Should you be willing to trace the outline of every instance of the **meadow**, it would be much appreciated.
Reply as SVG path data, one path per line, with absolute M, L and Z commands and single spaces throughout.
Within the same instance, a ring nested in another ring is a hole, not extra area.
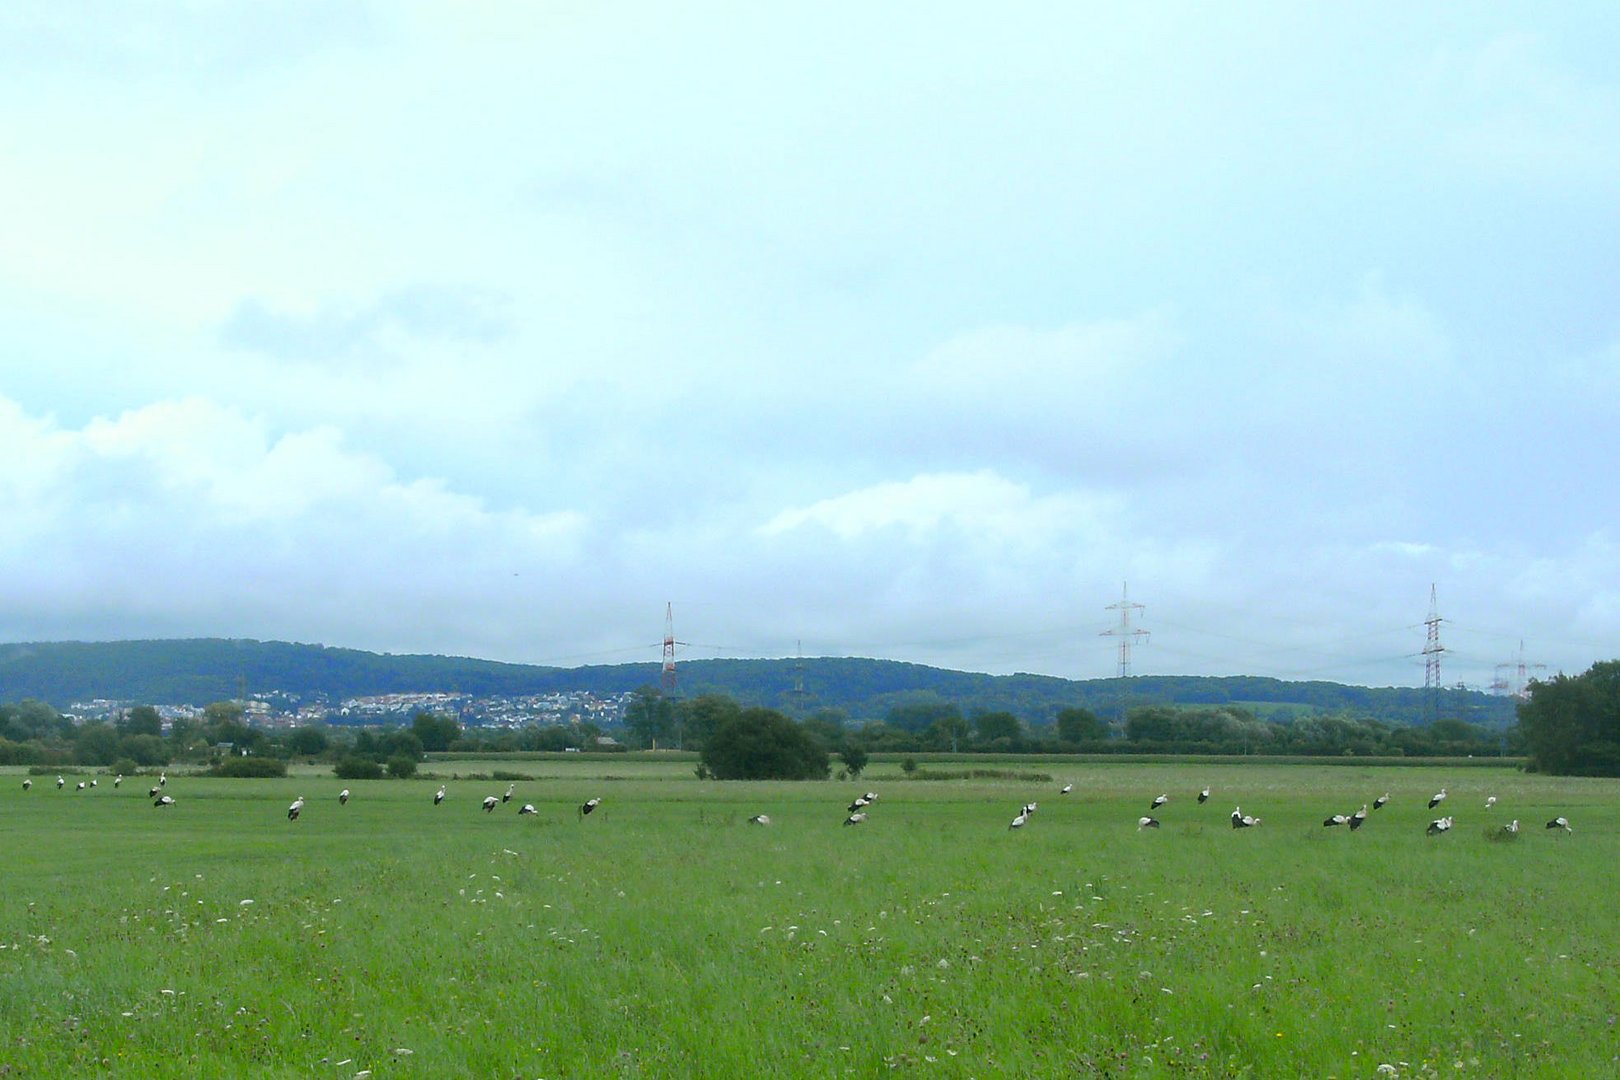
M 1536 777 L 1511 770 L 1283 765 L 1003 762 L 1004 777 L 922 782 L 880 762 L 858 781 L 772 784 L 700 782 L 686 762 L 621 758 L 433 762 L 423 779 L 343 784 L 320 769 L 270 781 L 169 775 L 174 807 L 154 809 L 145 776 L 80 792 L 13 771 L 0 776 L 0 1075 L 383 1077 L 1045 1077 L 1559 1077 L 1616 1075 L 1620 933 L 1611 909 L 1620 837 L 1620 791 L 1612 781 Z M 1388 791 L 1392 800 L 1357 833 L 1321 824 Z M 468 777 L 498 769 L 523 773 L 513 800 L 487 815 L 478 804 L 508 784 Z M 864 825 L 842 826 L 850 799 L 868 789 L 881 794 Z M 1138 830 L 1137 820 L 1162 791 L 1161 829 Z M 1428 838 L 1423 827 L 1442 811 L 1457 819 L 1451 834 Z M 1264 820 L 1258 829 L 1230 829 L 1235 804 Z M 1022 802 L 1040 804 L 1024 829 L 1007 828 Z M 1542 828 L 1554 814 L 1569 816 L 1573 834 Z M 1440 812 L 1425 805 L 1442 785 L 1451 795 Z M 1525 826 L 1516 840 L 1498 838 L 1510 818 Z M 285 812 L 299 794 L 308 802 L 296 823 Z M 576 810 L 590 796 L 604 801 L 589 818 Z

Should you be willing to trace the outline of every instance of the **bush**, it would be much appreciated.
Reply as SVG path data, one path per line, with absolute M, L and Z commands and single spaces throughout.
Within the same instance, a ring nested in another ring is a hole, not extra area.
M 907 756 L 902 760 L 901 765 L 902 771 L 909 775 L 916 772 L 918 768 L 918 761 L 913 757 Z
M 407 779 L 413 777 L 417 771 L 417 760 L 409 754 L 399 754 L 390 758 L 387 764 L 388 775 L 396 779 Z
M 384 776 L 383 765 L 366 757 L 348 756 L 334 764 L 334 774 L 337 778 L 352 780 L 367 780 L 380 779 Z
M 750 708 L 722 722 L 706 742 L 702 754 L 702 761 L 716 779 L 784 780 L 826 779 L 830 771 L 828 752 L 819 740 L 781 713 L 765 708 Z
M 260 778 L 285 777 L 287 773 L 285 762 L 277 758 L 253 756 L 245 757 L 238 756 L 224 759 L 210 768 L 209 775 L 218 777 L 241 778 Z
M 137 775 L 140 767 L 137 762 L 129 758 L 119 758 L 108 769 L 116 775 L 129 776 Z

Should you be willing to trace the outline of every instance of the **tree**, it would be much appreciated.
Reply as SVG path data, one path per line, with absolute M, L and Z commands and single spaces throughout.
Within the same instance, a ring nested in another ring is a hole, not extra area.
M 74 759 L 78 764 L 99 765 L 109 765 L 118 755 L 119 736 L 116 729 L 104 723 L 85 724 L 77 733 L 74 749 Z
M 830 771 L 829 754 L 820 742 L 784 715 L 772 709 L 756 707 L 743 710 L 735 717 L 725 722 L 709 739 L 702 753 L 702 763 L 715 779 L 784 779 L 788 780 L 825 779 Z
M 868 763 L 869 756 L 866 750 L 858 743 L 852 743 L 845 746 L 841 754 L 841 758 L 845 768 L 852 779 L 858 778 Z
M 883 719 L 888 726 L 909 732 L 918 733 L 925 731 L 942 719 L 961 716 L 960 710 L 955 704 L 942 701 L 927 701 L 896 705 L 890 708 Z
M 1056 724 L 1059 740 L 1064 743 L 1074 744 L 1105 739 L 1107 735 L 1107 727 L 1095 713 L 1088 709 L 1080 707 L 1069 707 L 1060 710 L 1056 715 Z
M 1021 726 L 1017 717 L 1007 712 L 985 712 L 976 716 L 973 721 L 978 735 L 978 740 L 982 745 L 1005 739 L 1010 749 L 1021 737 Z
M 453 742 L 461 736 L 461 728 L 458 722 L 452 717 L 420 712 L 414 717 L 411 730 L 418 739 L 422 752 L 440 752 L 448 750 Z
M 1620 659 L 1596 663 L 1583 675 L 1572 677 L 1561 674 L 1548 681 L 1532 680 L 1529 689 L 1529 700 L 1518 707 L 1520 727 L 1533 769 L 1544 772 L 1565 775 L 1620 776 Z
M 143 735 L 162 736 L 162 718 L 155 707 L 148 705 L 137 705 L 122 716 L 116 726 L 122 735 Z
M 287 735 L 286 744 L 289 751 L 295 755 L 312 757 L 321 754 L 328 748 L 330 741 L 324 725 L 310 724 L 294 728 Z
M 661 741 L 667 749 L 672 744 L 677 722 L 674 704 L 653 686 L 643 686 L 633 692 L 631 701 L 625 708 L 625 723 L 631 735 L 632 743 L 641 748 L 657 748 Z
M 704 694 L 681 702 L 676 706 L 677 722 L 683 734 L 683 747 L 690 750 L 701 750 L 715 731 L 726 721 L 740 715 L 741 707 L 731 697 L 718 694 Z

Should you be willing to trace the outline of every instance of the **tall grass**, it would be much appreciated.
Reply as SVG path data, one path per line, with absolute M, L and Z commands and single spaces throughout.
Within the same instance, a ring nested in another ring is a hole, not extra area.
M 154 810 L 140 785 L 60 792 L 1 775 L 0 1065 L 22 1075 L 293 1076 L 876 1076 L 1376 1076 L 1581 1076 L 1615 1075 L 1617 929 L 1609 913 L 1620 806 L 1613 783 L 1525 776 L 1514 772 L 1253 765 L 1061 765 L 1050 782 L 983 778 L 907 785 L 881 768 L 854 784 L 723 784 L 616 760 L 554 765 L 491 815 L 477 807 L 506 783 L 453 780 L 444 806 L 431 805 L 439 780 L 359 782 L 343 808 L 333 779 L 222 780 L 170 776 L 176 806 Z M 1393 799 L 1356 834 L 1320 826 L 1326 813 L 1350 811 L 1388 789 Z M 1427 797 L 1447 785 L 1457 826 L 1448 837 L 1426 838 Z M 868 787 L 881 793 L 866 825 L 842 827 L 847 800 Z M 1156 832 L 1135 825 L 1159 792 L 1172 795 Z M 1234 832 L 1226 818 L 1237 802 L 1265 823 Z M 1526 827 L 1516 843 L 1486 842 L 1513 816 Z M 1554 813 L 1568 813 L 1577 831 L 1564 837 L 1541 828 Z M 1041 805 L 1025 829 L 1006 828 L 1021 803 Z M 309 799 L 300 821 L 287 822 L 285 807 L 299 793 Z M 576 807 L 594 794 L 605 801 L 588 819 Z M 1207 783 L 1216 796 L 1201 807 L 1192 796 Z

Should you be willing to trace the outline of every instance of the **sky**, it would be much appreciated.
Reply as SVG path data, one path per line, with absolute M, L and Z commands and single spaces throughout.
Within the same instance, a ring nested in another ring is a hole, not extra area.
M 1620 12 L 1610 3 L 844 3 L 146 0 L 132 5 L 19 0 L 0 14 L 0 642 L 227 636 L 556 665 L 657 662 L 670 609 L 682 659 L 860 655 L 975 671 L 1083 678 L 1131 674 L 1249 675 L 1421 687 L 1433 595 L 1445 685 L 1514 684 L 1620 656 L 1620 66 Z

